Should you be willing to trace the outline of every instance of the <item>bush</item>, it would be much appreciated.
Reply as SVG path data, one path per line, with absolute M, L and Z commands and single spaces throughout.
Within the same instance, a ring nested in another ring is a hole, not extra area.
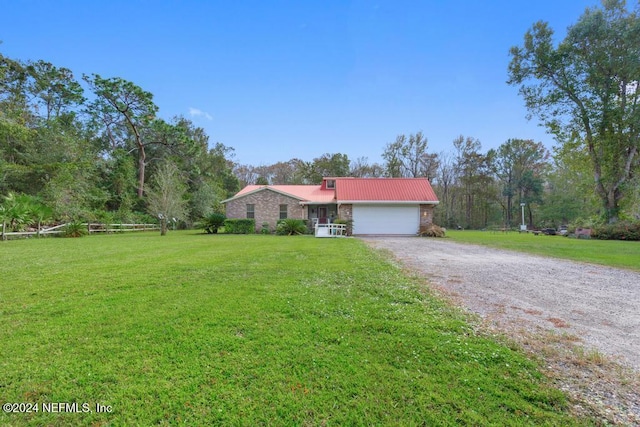
M 120 210 L 116 212 L 113 212 L 112 223 L 125 223 L 148 224 L 159 224 L 158 218 L 143 212 L 136 212 Z
M 619 223 L 601 225 L 592 230 L 592 237 L 601 240 L 619 240 L 640 241 L 640 222 L 617 222 Z
M 217 234 L 220 227 L 221 227 L 225 224 L 226 216 L 222 214 L 218 213 L 211 213 L 203 218 L 199 223 L 199 227 L 205 230 L 207 234 Z
M 276 227 L 276 234 L 281 235 L 299 235 L 307 233 L 307 227 L 305 221 L 300 219 L 294 219 L 291 218 L 287 219 L 279 220 Z
M 225 233 L 234 234 L 255 234 L 255 219 L 226 219 L 224 222 Z
M 419 231 L 419 235 L 423 237 L 445 237 L 445 229 L 438 226 L 434 224 L 432 224 L 425 226 L 421 226 Z
M 601 217 L 593 217 L 589 218 L 578 218 L 571 222 L 568 226 L 568 230 L 569 234 L 574 234 L 576 229 L 594 229 L 599 228 L 606 225 Z
M 352 235 L 353 225 L 353 221 L 352 219 L 346 220 L 348 219 L 339 219 L 341 218 L 334 220 L 335 225 L 336 224 L 342 224 L 346 225 L 345 232 L 346 236 L 350 236 Z
M 262 229 L 261 227 L 260 233 L 266 235 L 271 234 L 271 232 L 270 227 L 268 222 L 263 222 L 262 225 Z
M 87 235 L 88 233 L 87 225 L 78 221 L 72 221 L 65 226 L 61 237 L 81 237 Z
M 104 224 L 110 224 L 115 223 L 115 219 L 114 213 L 102 210 L 97 210 L 99 211 L 94 211 L 89 214 L 87 218 L 89 222 L 93 223 Z

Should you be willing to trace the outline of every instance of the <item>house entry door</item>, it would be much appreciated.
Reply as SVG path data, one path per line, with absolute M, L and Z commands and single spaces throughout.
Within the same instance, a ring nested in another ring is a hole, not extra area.
M 322 224 L 326 224 L 327 222 L 327 207 L 325 206 L 322 206 L 318 207 L 318 223 Z

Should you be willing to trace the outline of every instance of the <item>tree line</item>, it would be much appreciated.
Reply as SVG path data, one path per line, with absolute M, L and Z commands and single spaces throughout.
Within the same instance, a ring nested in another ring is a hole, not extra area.
M 263 166 L 236 165 L 234 170 L 241 184 L 319 184 L 323 176 L 377 177 L 425 177 L 429 179 L 440 201 L 434 219 L 437 224 L 447 227 L 479 228 L 516 226 L 521 223 L 521 203 L 525 204 L 525 223 L 532 227 L 556 227 L 579 219 L 588 220 L 600 213 L 596 198 L 589 194 L 589 174 L 563 162 L 560 156 L 552 157 L 542 143 L 524 139 L 509 139 L 495 149 L 483 151 L 481 142 L 473 137 L 459 136 L 452 141 L 452 151 L 436 153 L 429 151 L 428 140 L 421 131 L 410 135 L 400 135 L 384 147 L 382 155 L 383 163 L 371 163 L 365 156 L 350 161 L 347 155 L 326 153 L 308 162 L 296 159 Z
M 42 60 L 24 61 L 0 56 L 0 217 L 11 229 L 47 220 L 128 221 L 178 218 L 189 225 L 206 215 L 223 210 L 220 201 L 234 194 L 245 184 L 318 184 L 324 176 L 385 177 L 426 177 L 431 181 L 440 201 L 434 220 L 445 227 L 483 228 L 491 226 L 512 227 L 523 221 L 532 227 L 555 226 L 572 222 L 607 222 L 640 219 L 640 104 L 640 20 L 637 9 L 628 10 L 623 0 L 606 0 L 600 8 L 587 9 L 561 42 L 554 44 L 553 31 L 545 22 L 535 23 L 525 35 L 523 45 L 512 47 L 507 83 L 518 88 L 531 115 L 539 118 L 558 143 L 552 154 L 540 143 L 526 138 L 510 138 L 495 149 L 483 150 L 481 142 L 469 135 L 453 139 L 449 152 L 430 152 L 427 138 L 422 132 L 401 134 L 381 148 L 382 163 L 371 162 L 365 157 L 350 159 L 344 153 L 325 153 L 310 161 L 293 158 L 270 165 L 243 165 L 234 161 L 234 149 L 218 142 L 211 143 L 205 131 L 183 116 L 163 120 L 152 94 L 126 79 L 89 74 L 77 79 L 71 70 Z
M 205 131 L 184 117 L 175 117 L 168 122 L 158 117 L 159 107 L 153 102 L 153 95 L 131 82 L 120 78 L 104 78 L 97 74 L 83 75 L 79 81 L 71 70 L 43 61 L 19 61 L 0 54 L 0 187 L 2 220 L 14 229 L 32 222 L 35 211 L 42 211 L 49 220 L 64 221 L 76 220 L 132 222 L 175 216 L 188 223 L 221 208 L 219 202 L 239 190 L 239 182 L 233 173 L 233 149 L 220 143 L 211 144 Z M 183 189 L 173 196 L 179 200 L 165 200 L 163 205 L 156 200 L 162 196 L 164 184 Z M 172 176 L 169 182 L 162 174 Z

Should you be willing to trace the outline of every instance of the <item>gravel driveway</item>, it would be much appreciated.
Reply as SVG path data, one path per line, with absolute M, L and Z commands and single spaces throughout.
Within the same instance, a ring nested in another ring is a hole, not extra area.
M 398 237 L 368 237 L 362 239 L 373 248 L 390 250 L 401 263 L 425 276 L 431 284 L 499 330 L 511 336 L 525 330 L 539 337 L 549 337 L 550 331 L 609 357 L 627 368 L 636 376 L 640 371 L 640 273 L 589 264 L 543 257 L 467 244 L 455 243 L 445 239 Z M 615 420 L 633 426 L 640 418 L 640 393 L 634 384 L 623 397 L 615 395 L 621 389 L 616 385 L 605 386 L 600 392 L 592 390 L 585 400 L 607 401 L 601 406 L 616 407 L 628 414 Z M 570 382 L 584 373 L 574 367 L 568 372 L 565 362 L 549 361 L 550 370 L 566 370 L 558 374 Z M 583 398 L 589 382 L 600 381 L 602 374 L 598 373 L 589 378 L 585 376 L 582 384 L 574 384 L 566 387 L 576 389 L 574 395 Z

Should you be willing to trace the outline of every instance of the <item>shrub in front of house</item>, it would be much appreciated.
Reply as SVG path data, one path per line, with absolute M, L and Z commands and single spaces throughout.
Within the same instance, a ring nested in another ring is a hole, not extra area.
M 211 213 L 203 218 L 200 222 L 200 228 L 203 228 L 207 234 L 217 234 L 219 228 L 223 226 L 226 219 L 225 215 L 218 213 Z
M 224 222 L 225 233 L 234 234 L 255 234 L 255 219 L 226 219 Z
M 445 237 L 445 229 L 434 224 L 432 224 L 425 226 L 421 226 L 419 231 L 419 235 L 423 237 Z
M 601 225 L 592 230 L 592 238 L 603 240 L 617 240 L 640 241 L 640 221 L 634 222 L 621 221 L 617 223 Z
M 268 222 L 263 222 L 262 225 L 262 227 L 260 231 L 261 234 L 266 235 L 271 234 L 271 232 L 270 227 Z
M 276 234 L 281 235 L 301 235 L 307 233 L 307 227 L 305 221 L 300 219 L 296 219 L 288 218 L 289 219 L 278 220 L 276 228 Z

